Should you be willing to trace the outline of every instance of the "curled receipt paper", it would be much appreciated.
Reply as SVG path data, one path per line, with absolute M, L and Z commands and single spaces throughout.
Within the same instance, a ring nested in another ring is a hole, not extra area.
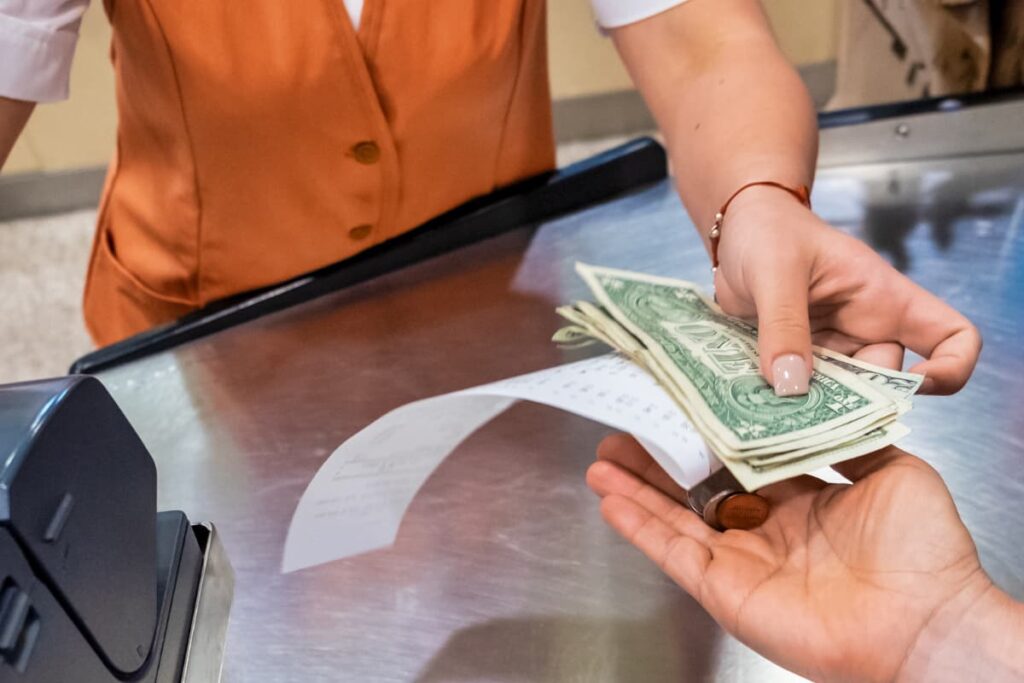
M 290 524 L 281 569 L 287 572 L 393 545 L 403 516 L 418 490 L 449 453 L 474 432 L 520 399 L 556 407 L 633 434 L 662 466 L 683 488 L 691 488 L 721 466 L 678 406 L 655 381 L 626 358 L 606 355 L 410 403 L 391 411 L 348 439 L 325 461 L 302 496 Z

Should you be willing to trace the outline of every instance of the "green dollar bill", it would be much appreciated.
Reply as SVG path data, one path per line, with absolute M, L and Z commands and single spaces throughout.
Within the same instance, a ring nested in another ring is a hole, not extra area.
M 814 456 L 787 463 L 776 464 L 770 467 L 756 468 L 744 462 L 722 461 L 733 475 L 747 491 L 755 491 L 765 486 L 874 452 L 894 443 L 908 434 L 910 430 L 900 423 L 893 423 L 887 427 L 881 428 L 848 443 L 818 453 Z
M 649 350 L 690 404 L 690 413 L 712 430 L 712 440 L 720 443 L 727 452 L 721 455 L 738 455 L 743 451 L 777 445 L 824 433 L 874 413 L 893 410 L 893 400 L 846 370 L 817 361 L 807 396 L 778 397 L 760 374 L 755 330 L 748 324 L 725 315 L 691 283 L 581 264 L 576 268 L 606 312 Z
M 861 380 L 870 382 L 879 390 L 897 399 L 910 397 L 918 391 L 924 379 L 923 375 L 893 370 L 877 366 L 824 349 L 818 347 L 814 354 L 817 358 L 846 370 L 857 376 Z

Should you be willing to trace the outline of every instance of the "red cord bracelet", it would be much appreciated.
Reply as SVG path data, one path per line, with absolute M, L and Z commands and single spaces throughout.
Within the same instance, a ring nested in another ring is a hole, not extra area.
M 735 191 L 725 202 L 715 216 L 715 221 L 708 233 L 712 264 L 712 272 L 716 271 L 719 265 L 718 254 L 718 247 L 722 226 L 728 207 L 737 196 L 745 190 L 755 186 L 768 186 L 780 189 L 790 194 L 808 208 L 811 208 L 809 187 L 805 185 L 801 185 L 794 188 L 774 181 L 756 181 L 745 184 Z

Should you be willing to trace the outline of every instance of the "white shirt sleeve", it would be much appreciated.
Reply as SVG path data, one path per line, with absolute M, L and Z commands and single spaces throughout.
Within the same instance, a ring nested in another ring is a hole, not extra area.
M 640 21 L 672 8 L 687 1 L 685 0 L 590 0 L 599 26 L 604 29 L 611 29 Z
M 40 102 L 51 102 L 67 98 L 71 64 L 78 37 L 78 29 L 89 0 L 0 0 L 0 95 L 16 99 Z

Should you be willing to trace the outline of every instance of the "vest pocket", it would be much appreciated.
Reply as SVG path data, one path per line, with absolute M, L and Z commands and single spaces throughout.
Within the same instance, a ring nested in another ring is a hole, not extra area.
M 86 325 L 95 342 L 100 346 L 110 344 L 160 324 L 170 322 L 197 308 L 195 303 L 158 292 L 147 286 L 118 260 L 109 231 L 105 225 L 101 225 L 89 269 L 83 305 L 83 309 Z

